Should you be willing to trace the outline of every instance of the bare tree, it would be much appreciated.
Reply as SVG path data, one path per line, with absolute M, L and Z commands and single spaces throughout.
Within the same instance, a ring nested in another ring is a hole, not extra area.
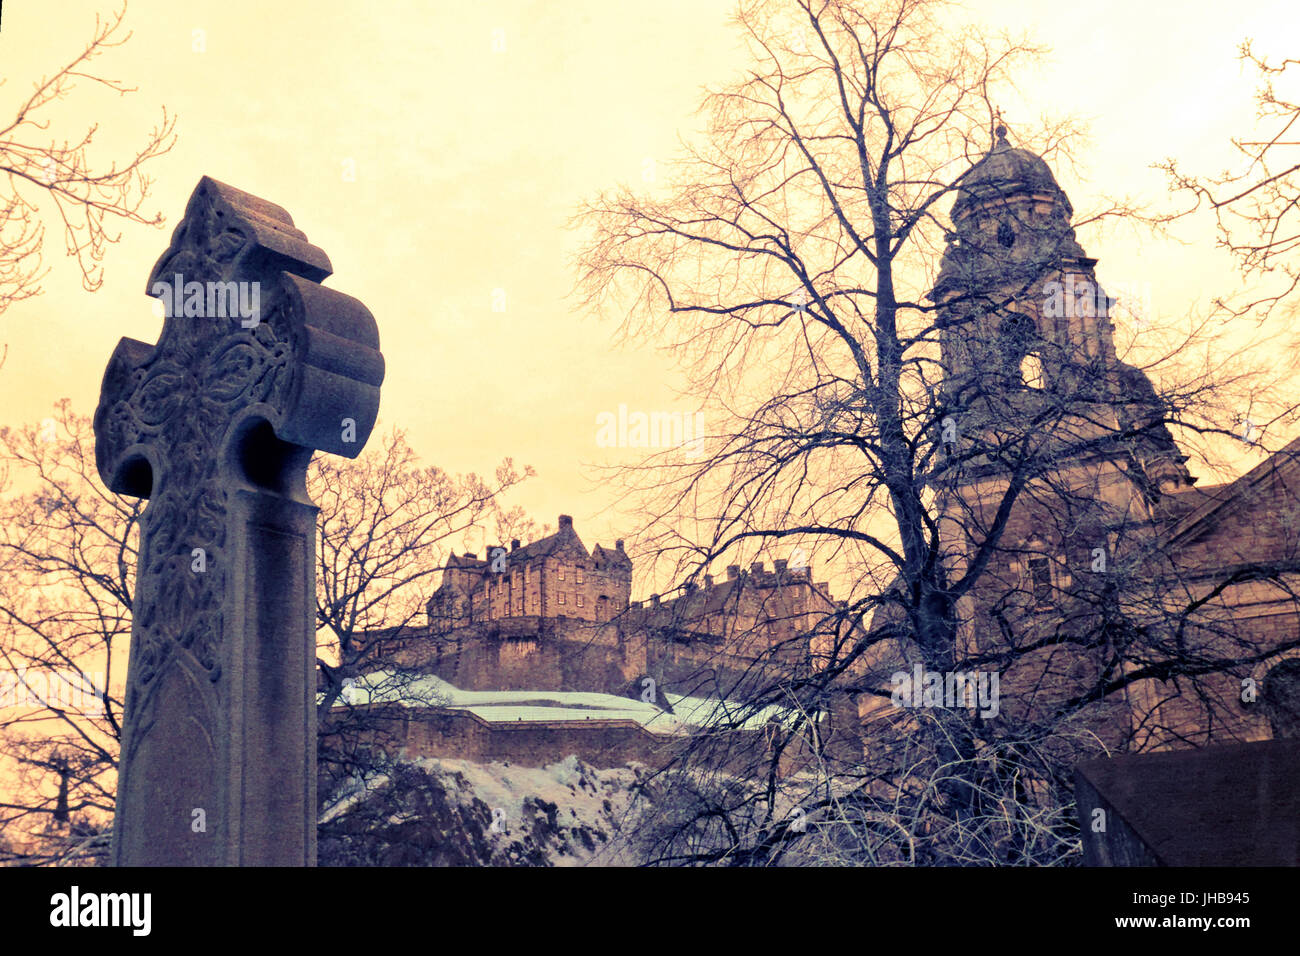
M 102 862 L 107 852 L 118 760 L 138 542 L 137 527 L 146 502 L 109 493 L 96 474 L 92 421 L 71 411 L 66 400 L 39 426 L 0 429 L 0 465 L 6 478 L 0 505 L 0 757 L 9 786 L 0 802 L 3 861 L 34 865 Z M 327 779 L 343 779 L 379 759 L 366 743 L 383 716 L 348 693 L 348 681 L 363 682 L 367 691 L 391 706 L 427 705 L 438 701 L 396 673 L 386 674 L 387 652 L 422 624 L 428 582 L 466 532 L 483 533 L 494 518 L 525 525 L 516 509 L 502 512 L 495 498 L 532 474 L 505 460 L 490 481 L 421 465 L 402 433 L 396 430 L 353 463 L 318 457 L 309 469 L 308 486 L 320 510 L 318 532 L 317 620 L 320 630 L 321 769 Z
M 126 6 L 105 20 L 98 18 L 89 44 L 58 70 L 34 84 L 33 92 L 19 106 L 13 119 L 0 130 L 0 171 L 7 181 L 0 189 L 0 314 L 14 303 L 39 295 L 41 288 L 46 219 L 56 215 L 62 226 L 66 254 L 76 259 L 84 288 L 94 292 L 102 283 L 102 260 L 107 246 L 121 237 L 110 228 L 113 220 L 156 226 L 164 224 L 161 214 L 143 211 L 152 181 L 144 173 L 145 164 L 170 150 L 174 142 L 174 120 L 166 114 L 133 155 L 106 165 L 92 157 L 90 149 L 99 127 L 96 123 L 75 137 L 45 140 L 51 105 L 70 96 L 79 82 L 95 84 L 124 96 L 136 89 L 93 72 L 92 61 L 109 50 L 127 42 L 132 34 L 123 32 Z
M 35 427 L 0 429 L 0 461 L 17 486 L 0 503 L 0 647 L 6 691 L 0 718 L 0 757 L 18 773 L 18 789 L 0 804 L 0 825 L 12 837 L 21 833 L 25 863 L 54 863 L 96 858 L 107 851 L 103 828 L 114 804 L 116 762 L 120 743 L 122 700 L 110 690 L 119 680 L 128 647 L 141 502 L 109 493 L 96 476 L 90 420 L 74 414 L 65 399 L 52 417 Z
M 490 481 L 475 475 L 453 476 L 433 466 L 421 466 L 402 433 L 394 430 L 378 448 L 365 451 L 354 463 L 315 458 L 308 479 L 308 491 L 321 510 L 317 531 L 318 577 L 317 623 L 320 630 L 319 684 L 320 770 L 323 778 L 335 785 L 362 775 L 378 759 L 371 745 L 393 708 L 436 705 L 441 699 L 411 680 L 393 657 L 405 641 L 425 635 L 425 606 L 434 576 L 443 570 L 452 547 L 469 535 L 486 533 L 489 520 L 515 528 L 530 525 L 518 509 L 502 510 L 498 498 L 534 473 L 529 467 L 520 472 L 509 458 L 503 461 Z
M 1300 103 L 1277 91 L 1278 80 L 1294 79 L 1300 60 L 1291 57 L 1274 64 L 1254 53 L 1250 40 L 1240 46 L 1240 59 L 1256 68 L 1262 82 L 1256 94 L 1256 121 L 1253 133 L 1231 139 L 1240 160 L 1238 168 L 1210 177 L 1185 173 L 1173 157 L 1158 165 L 1166 172 L 1174 190 L 1192 198 L 1193 206 L 1170 217 L 1171 221 L 1206 209 L 1215 216 L 1219 245 L 1236 256 L 1244 275 L 1261 281 L 1260 294 L 1230 308 L 1235 314 L 1265 316 L 1277 305 L 1288 301 L 1300 284 L 1300 267 L 1296 266 L 1300 243 Z
M 1236 627 L 1224 596 L 1248 582 L 1290 608 L 1299 547 L 1292 534 L 1267 562 L 1244 560 L 1208 578 L 1169 516 L 1189 503 L 1192 479 L 1170 430 L 1207 461 L 1235 427 L 1231 414 L 1251 401 L 1279 422 L 1295 411 L 1240 350 L 1225 349 L 1204 321 L 1167 336 L 1141 369 L 1117 348 L 1110 306 L 1075 230 L 1102 217 L 1142 223 L 1140 211 L 1119 200 L 1078 216 L 1050 172 L 1073 134 L 1068 123 L 1019 130 L 1020 149 L 998 118 L 994 99 L 1034 47 L 955 24 L 945 3 L 745 0 L 736 17 L 755 59 L 746 77 L 707 97 L 705 140 L 686 150 L 663 194 L 607 193 L 579 214 L 592 236 L 581 257 L 580 289 L 588 306 L 620 318 L 624 333 L 670 344 L 715 426 L 705 456 L 661 454 L 625 475 L 645 505 L 643 545 L 688 596 L 715 562 L 769 554 L 785 563 L 798 554 L 834 568 L 845 604 L 795 615 L 783 631 L 761 603 L 809 579 L 781 567 L 777 590 L 758 585 L 730 609 L 709 609 L 711 631 L 758 645 L 749 662 L 720 648 L 711 659 L 689 596 L 659 628 L 663 639 L 698 648 L 722 705 L 666 772 L 692 775 L 686 808 L 658 814 L 650 859 L 666 863 L 768 863 L 791 859 L 887 863 L 1062 863 L 1078 855 L 1070 770 L 1081 755 L 1243 733 L 1232 690 L 1238 676 L 1297 647 L 1296 638 L 1265 646 Z M 953 675 L 985 675 L 993 698 L 982 706 L 972 687 L 942 688 Z M 938 705 L 929 700 L 931 675 L 940 678 Z M 699 679 L 679 668 L 667 681 Z

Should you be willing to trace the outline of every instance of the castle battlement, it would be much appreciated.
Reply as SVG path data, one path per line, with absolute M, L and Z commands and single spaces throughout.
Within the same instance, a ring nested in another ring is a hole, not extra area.
M 467 688 L 501 687 L 622 692 L 630 683 L 650 674 L 658 680 L 684 680 L 688 674 L 719 669 L 741 673 L 759 658 L 786 668 L 807 668 L 816 653 L 818 626 L 844 605 L 831 597 L 828 582 L 814 580 L 811 568 L 777 560 L 770 569 L 760 560 L 746 570 L 731 564 L 721 581 L 706 573 L 671 596 L 651 595 L 647 600 L 630 601 L 632 566 L 621 539 L 612 547 L 586 548 L 567 515 L 560 515 L 558 531 L 529 545 L 492 546 L 483 554 L 452 555 L 440 585 L 428 602 L 428 634 L 404 641 L 400 654 L 408 664 L 427 668 Z

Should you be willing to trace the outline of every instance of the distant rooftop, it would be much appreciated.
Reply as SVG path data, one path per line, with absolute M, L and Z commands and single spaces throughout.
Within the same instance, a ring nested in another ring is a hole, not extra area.
M 346 702 L 357 705 L 390 703 L 412 708 L 435 707 L 467 711 L 491 723 L 609 720 L 633 720 L 655 733 L 676 734 L 727 719 L 730 711 L 736 718 L 745 717 L 740 726 L 756 730 L 778 715 L 774 706 L 749 714 L 733 703 L 716 699 L 664 694 L 674 713 L 668 713 L 652 703 L 605 693 L 513 690 L 501 691 L 465 691 L 433 675 L 408 674 L 395 671 L 377 671 L 361 677 L 345 689 Z

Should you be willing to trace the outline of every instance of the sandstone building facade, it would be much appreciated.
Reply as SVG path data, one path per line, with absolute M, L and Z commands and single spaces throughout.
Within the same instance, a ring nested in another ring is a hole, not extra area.
M 380 637 L 385 665 L 401 673 L 431 675 L 453 686 L 461 696 L 493 704 L 406 707 L 378 705 L 368 726 L 381 728 L 384 745 L 416 755 L 511 761 L 538 767 L 574 754 L 597 766 L 617 766 L 632 760 L 653 764 L 667 761 L 682 745 L 689 728 L 709 723 L 715 702 L 743 697 L 749 682 L 774 674 L 802 675 L 823 663 L 819 624 L 843 606 L 832 599 L 828 583 L 813 581 L 811 568 L 756 562 L 747 570 L 731 565 L 721 581 L 709 576 L 675 596 L 630 602 L 632 564 L 619 540 L 612 548 L 584 545 L 569 515 L 560 515 L 557 532 L 530 544 L 491 547 L 483 554 L 451 555 L 440 585 L 427 602 L 428 627 Z M 743 776 L 752 769 L 745 762 L 763 759 L 772 738 L 760 712 L 730 730 L 718 761 Z M 832 718 L 843 730 L 835 745 L 855 748 L 856 707 L 825 716 L 815 736 L 829 741 Z M 816 757 L 802 739 L 782 751 L 783 773 Z M 636 720 L 618 712 L 620 697 L 626 709 L 635 702 Z
M 557 532 L 530 544 L 490 547 L 481 559 L 477 554 L 451 555 L 440 585 L 428 601 L 428 631 L 405 638 L 389 651 L 396 662 L 440 676 L 459 687 L 476 690 L 518 689 L 631 693 L 649 676 L 661 690 L 689 696 L 720 696 L 732 691 L 757 658 L 796 672 L 816 666 L 819 652 L 816 624 L 837 608 L 827 582 L 814 582 L 810 569 L 778 560 L 770 570 L 760 561 L 745 570 L 734 564 L 720 581 L 709 575 L 671 598 L 652 595 L 647 601 L 630 601 L 632 566 L 621 539 L 610 549 L 597 544 L 589 550 L 575 530 L 570 515 L 560 515 Z
M 1177 415 L 1143 372 L 1117 355 L 1111 300 L 1098 283 L 1096 265 L 1076 240 L 1070 201 L 1041 157 L 1009 145 L 1002 127 L 992 148 L 961 180 L 951 216 L 953 227 L 931 299 L 937 310 L 954 479 L 940 491 L 943 546 L 951 577 L 959 577 L 978 558 L 991 559 L 979 585 L 959 603 L 966 655 L 997 662 L 1000 647 L 1036 645 L 1040 652 L 1016 654 L 1002 678 L 1002 692 L 1032 714 L 1036 694 L 1045 699 L 1087 686 L 1100 672 L 1121 683 L 1128 674 L 1151 673 L 1109 698 L 1117 704 L 1094 730 L 1106 740 L 1145 750 L 1291 734 L 1300 710 L 1296 676 L 1300 669 L 1300 438 L 1236 480 L 1208 487 L 1199 484 L 1165 423 Z M 1011 481 L 1025 482 L 1012 510 L 1000 510 Z
M 597 544 L 589 552 L 574 530 L 571 516 L 560 515 L 558 532 L 522 547 L 516 538 L 508 550 L 503 546 L 490 547 L 481 561 L 476 554 L 451 555 L 441 585 L 427 603 L 430 626 L 436 633 L 445 633 L 470 624 L 524 617 L 565 618 L 596 623 L 610 621 L 627 610 L 630 597 L 632 566 L 620 538 L 610 550 Z

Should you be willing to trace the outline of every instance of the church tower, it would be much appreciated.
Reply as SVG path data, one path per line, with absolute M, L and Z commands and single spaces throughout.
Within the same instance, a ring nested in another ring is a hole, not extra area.
M 1164 411 L 1146 374 L 1118 359 L 1110 314 L 1113 303 L 1095 279 L 1096 259 L 1086 256 L 1071 225 L 1073 207 L 1041 156 L 1008 145 L 1006 126 L 998 125 L 994 147 L 959 180 L 951 217 L 953 228 L 931 298 L 938 310 L 944 401 L 957 431 L 997 452 L 1009 440 L 1019 439 L 1027 421 L 1053 426 L 1041 439 L 1065 457 L 1123 458 L 1129 475 L 1151 497 L 1192 484 L 1183 456 L 1162 423 Z
M 1166 413 L 1148 377 L 1117 356 L 1110 299 L 1096 281 L 1097 260 L 1088 256 L 1075 237 L 1072 204 L 1041 156 L 1008 144 L 1006 127 L 999 125 L 992 148 L 957 182 L 946 251 L 930 297 L 936 311 L 943 375 L 939 413 L 945 464 L 938 484 L 941 538 L 950 581 L 958 581 L 978 553 L 987 563 L 976 588 L 958 602 L 960 655 L 993 651 L 1004 641 L 1027 641 L 1049 645 L 1069 627 L 1110 640 L 1115 599 L 1141 571 L 1157 500 L 1194 482 L 1164 422 Z M 1044 647 L 1042 655 L 1015 657 L 1020 674 L 1003 674 L 1003 690 L 1086 679 L 1091 665 L 1104 654 L 1089 640 Z M 1003 508 L 1009 488 L 1016 495 L 1013 507 Z

